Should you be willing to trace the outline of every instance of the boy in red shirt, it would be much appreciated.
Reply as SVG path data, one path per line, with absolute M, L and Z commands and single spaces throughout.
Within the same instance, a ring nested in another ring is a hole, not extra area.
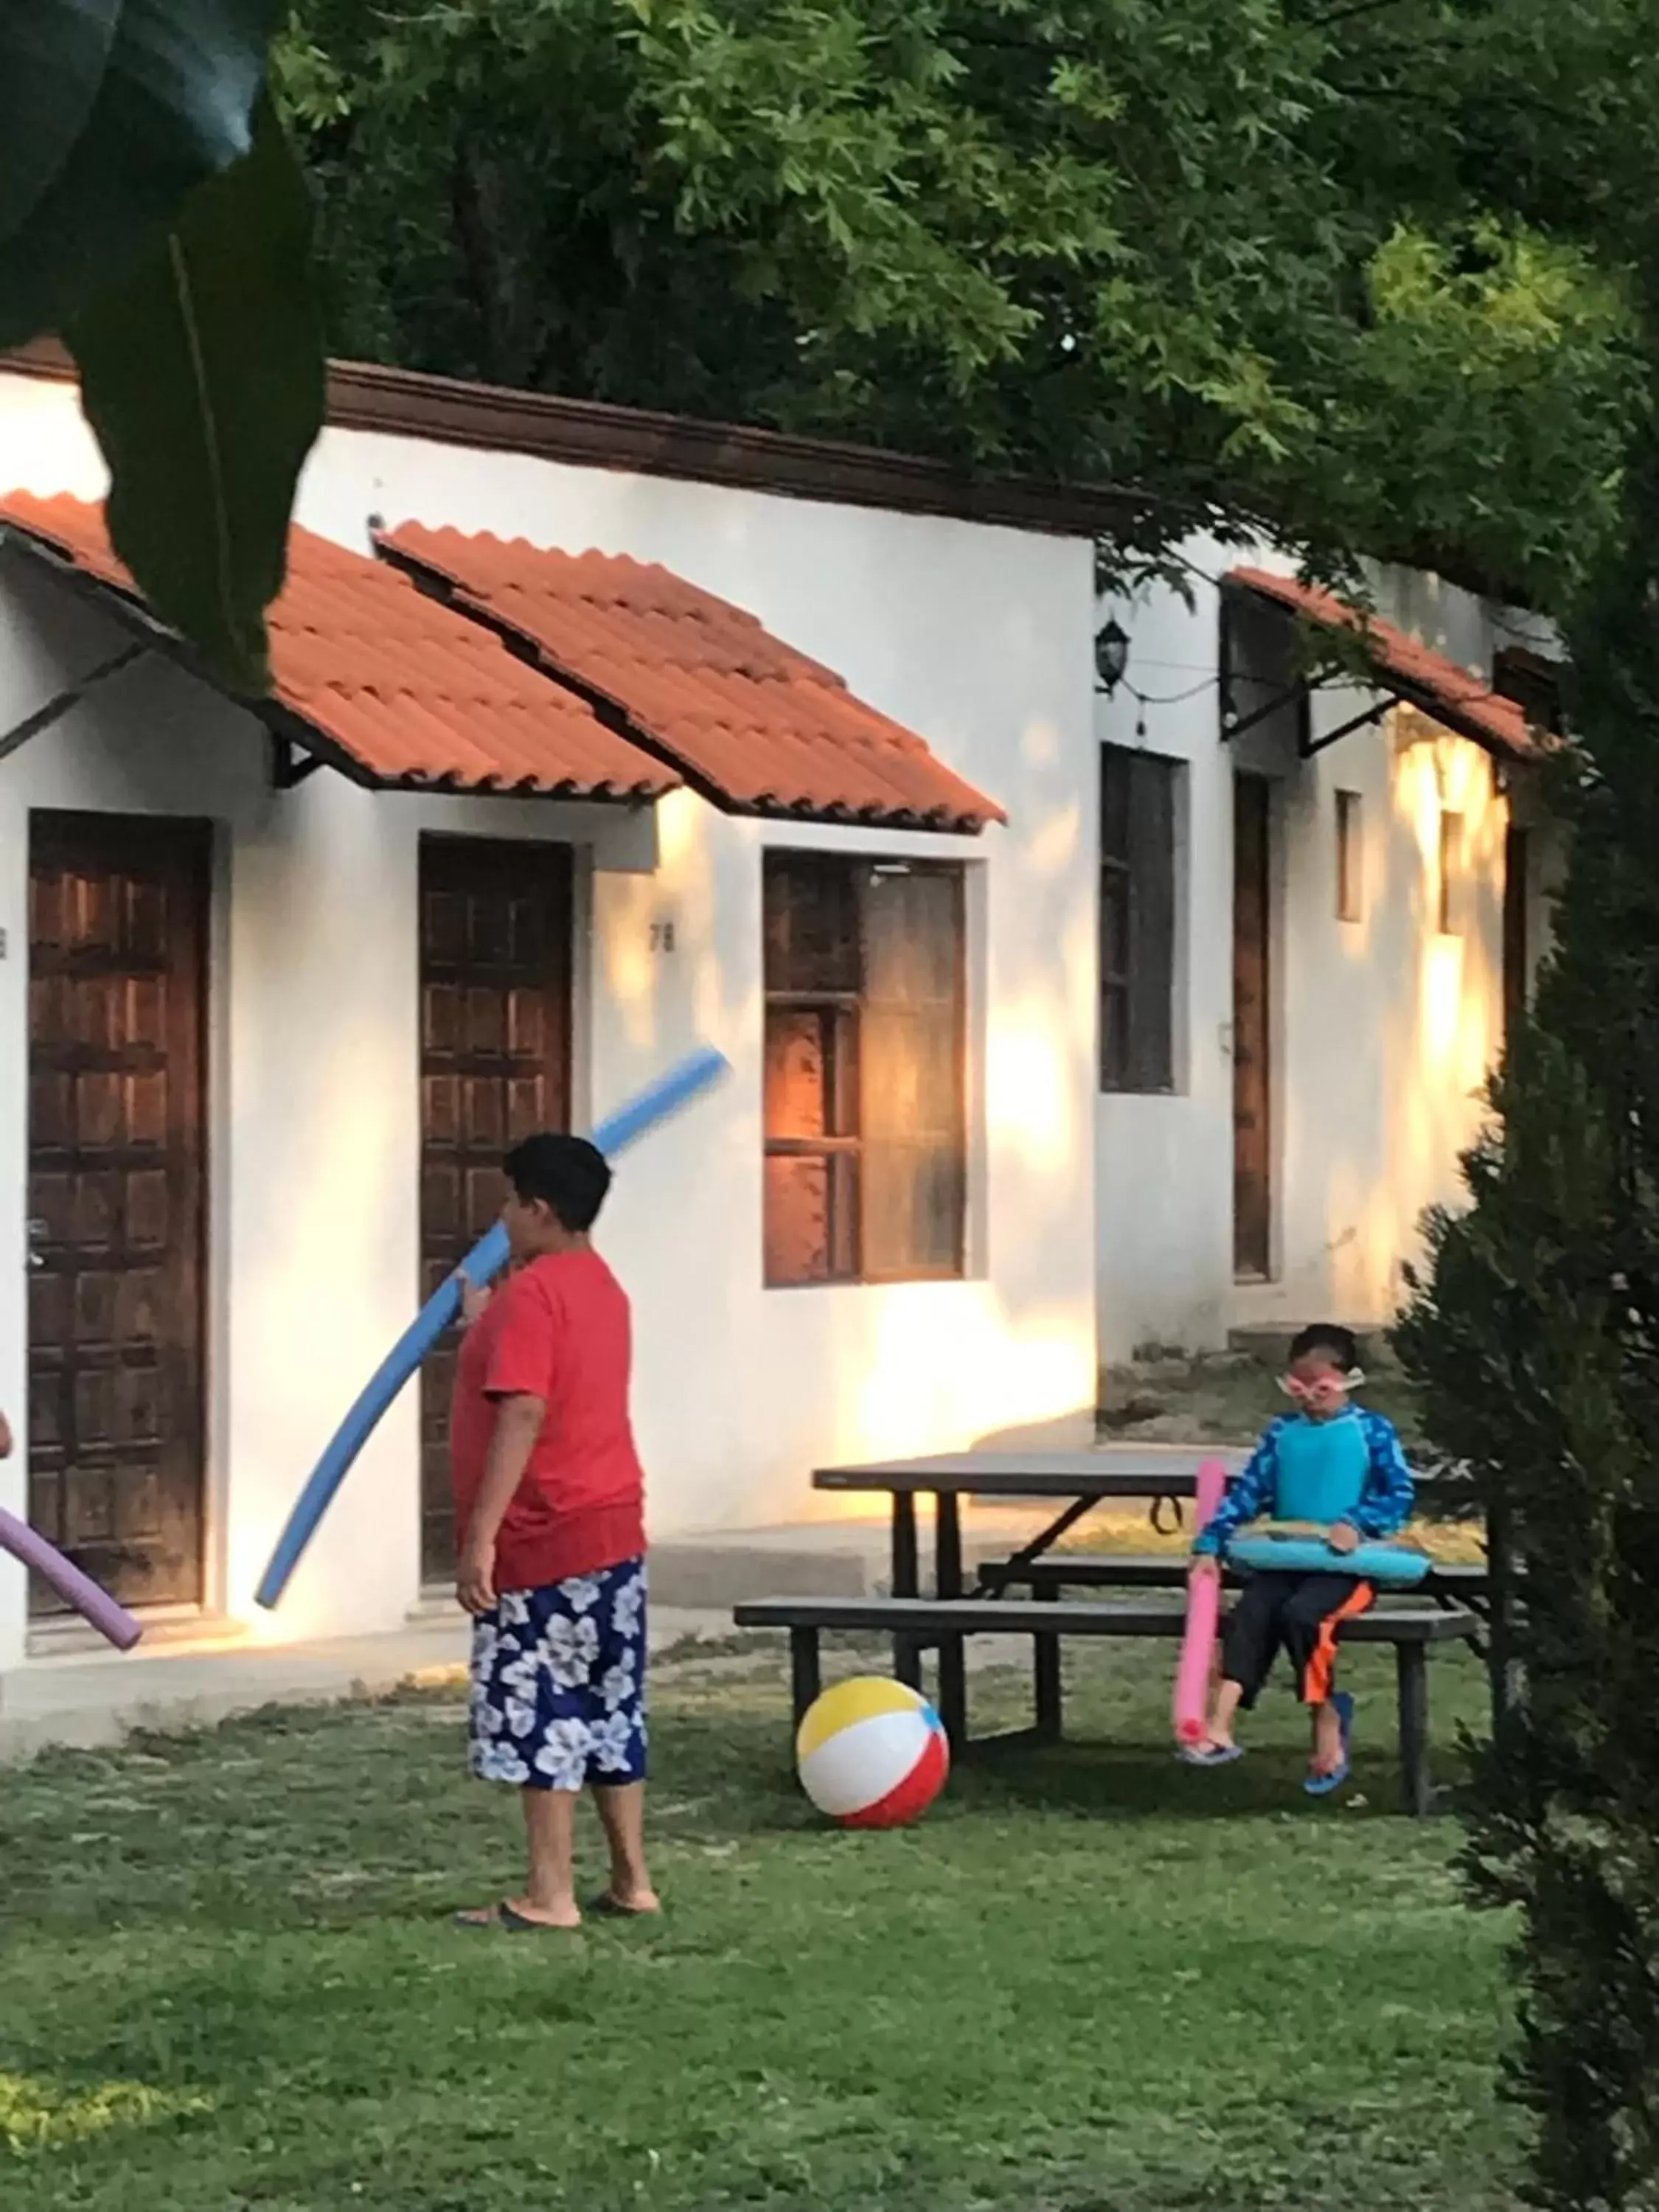
M 528 1138 L 504 1162 L 511 1193 L 502 1211 L 515 1270 L 495 1297 L 469 1290 L 452 1414 L 451 1451 L 459 1552 L 457 1597 L 473 1619 L 470 1761 L 474 1775 L 520 1788 L 530 1844 L 526 1893 L 459 1918 L 461 1925 L 523 1931 L 580 1924 L 574 1881 L 574 1811 L 583 1784 L 592 1787 L 611 1850 L 611 1883 L 588 1910 L 613 1916 L 655 1912 L 642 1838 L 646 1763 L 643 1480 L 628 1413 L 632 1328 L 627 1297 L 587 1237 L 611 1180 L 603 1156 L 584 1139 L 553 1133 Z

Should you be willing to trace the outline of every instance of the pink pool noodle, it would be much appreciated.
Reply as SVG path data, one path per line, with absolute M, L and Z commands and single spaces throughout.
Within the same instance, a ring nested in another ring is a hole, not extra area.
M 24 1522 L 0 1508 L 0 1545 L 46 1581 L 118 1650 L 130 1650 L 139 1639 L 143 1631 L 133 1616 Z
M 1176 1740 L 1184 1744 L 1198 1743 L 1204 1733 L 1210 1675 L 1218 1617 L 1219 1575 L 1201 1577 L 1189 1585 L 1184 1631 L 1173 1697 L 1173 1717 Z M 1226 1471 L 1220 1461 L 1210 1460 L 1200 1466 L 1196 1485 L 1196 1523 L 1200 1533 L 1215 1514 L 1225 1492 Z

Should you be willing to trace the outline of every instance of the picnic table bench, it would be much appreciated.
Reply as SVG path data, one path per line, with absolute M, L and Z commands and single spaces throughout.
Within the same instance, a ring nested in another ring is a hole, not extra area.
M 977 1571 L 979 1589 L 988 1592 L 1024 1585 L 1039 1591 L 1062 1588 L 1145 1589 L 1182 1587 L 1188 1577 L 1190 1561 L 1185 1553 L 1126 1554 L 1059 1552 L 1030 1562 L 988 1561 Z M 1428 1597 L 1445 1604 L 1459 1604 L 1478 1612 L 1489 1593 L 1489 1574 L 1484 1564 L 1437 1562 L 1409 1594 L 1414 1598 Z M 1224 1583 L 1233 1584 L 1243 1579 L 1235 1570 L 1223 1565 Z
M 963 1638 L 982 1633 L 1032 1637 L 1036 1735 L 1056 1741 L 1062 1731 L 1060 1636 L 1178 1639 L 1184 1628 L 1184 1610 L 1178 1606 L 977 1599 L 934 1600 L 879 1598 L 780 1598 L 745 1601 L 733 1608 L 738 1627 L 785 1629 L 791 1639 L 793 1711 L 796 1726 L 821 1689 L 821 1638 L 825 1632 L 877 1630 L 902 1632 L 916 1647 L 936 1644 L 941 1654 L 940 1717 L 956 1753 L 968 1741 L 964 1670 L 958 1665 L 948 1673 L 942 1662 L 947 1650 L 960 1656 Z M 1345 1644 L 1391 1644 L 1395 1653 L 1403 1804 L 1412 1815 L 1426 1814 L 1431 1804 L 1426 1659 L 1430 1646 L 1470 1638 L 1474 1617 L 1461 1608 L 1380 1607 L 1343 1625 L 1340 1636 Z
M 1057 1736 L 1061 1724 L 1059 1637 L 1179 1638 L 1184 1621 L 1180 1607 L 1062 1601 L 1066 1588 L 1174 1589 L 1186 1579 L 1183 1556 L 1065 1553 L 1054 1547 L 1095 1506 L 1107 1500 L 1149 1500 L 1152 1523 L 1163 1534 L 1182 1526 L 1183 1504 L 1195 1497 L 1199 1466 L 1217 1458 L 1233 1474 L 1244 1464 L 1244 1452 L 1158 1446 L 940 1455 L 817 1470 L 813 1486 L 825 1492 L 884 1493 L 890 1500 L 890 1595 L 859 1599 L 774 1598 L 745 1602 L 733 1612 L 737 1626 L 789 1632 L 797 1715 L 817 1692 L 820 1638 L 836 1630 L 892 1632 L 896 1675 L 919 1689 L 923 1650 L 937 1651 L 939 1712 L 955 1747 L 967 1742 L 964 1639 L 973 1634 L 1031 1635 L 1037 1730 Z M 1407 1810 L 1421 1814 L 1430 1804 L 1426 1662 L 1430 1646 L 1458 1640 L 1480 1645 L 1488 1582 L 1483 1567 L 1437 1567 L 1424 1591 L 1431 1602 L 1383 1606 L 1344 1626 L 1348 1642 L 1392 1644 L 1396 1656 L 1402 1774 Z M 1006 1503 L 1045 1501 L 1057 1509 L 1046 1526 L 1006 1559 L 981 1565 L 971 1591 L 964 1583 L 960 1505 L 963 1497 Z M 933 1595 L 922 1596 L 916 1498 L 934 1500 Z M 1023 1585 L 1033 1593 L 1024 1601 L 1003 1594 Z M 1419 1498 L 1427 1503 L 1433 1486 L 1419 1484 Z

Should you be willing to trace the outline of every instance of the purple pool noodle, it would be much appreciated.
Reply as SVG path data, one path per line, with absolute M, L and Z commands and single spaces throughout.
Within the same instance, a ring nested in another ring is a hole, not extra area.
M 47 1582 L 118 1650 L 128 1650 L 139 1640 L 143 1630 L 133 1616 L 34 1530 L 5 1510 L 0 1508 L 0 1545 Z

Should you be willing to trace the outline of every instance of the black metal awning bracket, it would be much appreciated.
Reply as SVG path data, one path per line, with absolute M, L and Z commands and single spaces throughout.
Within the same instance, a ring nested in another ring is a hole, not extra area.
M 1376 702 L 1364 712 L 1344 722 L 1335 729 L 1314 738 L 1306 738 L 1300 748 L 1302 757 L 1308 758 L 1365 727 L 1378 721 L 1398 703 L 1395 696 L 1390 695 Z

